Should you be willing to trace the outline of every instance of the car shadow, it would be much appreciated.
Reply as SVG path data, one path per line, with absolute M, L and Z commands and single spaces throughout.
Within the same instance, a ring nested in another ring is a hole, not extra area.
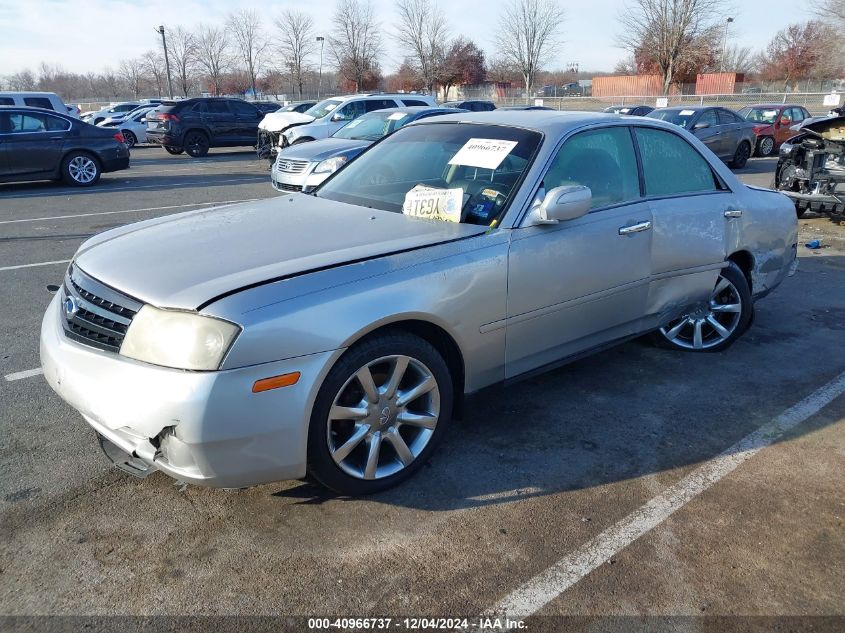
M 743 169 L 736 169 L 732 170 L 734 174 L 738 176 L 744 175 L 767 174 L 771 174 L 774 178 L 774 173 L 777 162 L 777 157 L 769 157 L 765 158 L 750 158 Z
M 368 497 L 372 501 L 430 511 L 444 511 L 487 506 L 670 474 L 671 480 L 732 448 L 737 442 L 845 370 L 845 358 L 826 353 L 845 329 L 845 296 L 823 298 L 821 305 L 773 296 L 760 303 L 754 325 L 728 352 L 710 354 L 691 354 L 655 348 L 641 338 L 548 373 L 509 386 L 487 391 L 468 402 L 464 419 L 453 421 L 436 453 L 414 476 L 399 487 Z M 310 480 L 282 487 L 267 485 L 268 495 L 302 506 L 350 499 L 334 494 Z M 816 419 L 785 435 L 779 442 L 812 431 L 825 421 Z M 828 257 L 827 266 L 845 268 L 845 257 Z M 827 358 L 824 370 L 817 363 L 818 354 Z M 795 278 L 784 283 L 800 284 Z

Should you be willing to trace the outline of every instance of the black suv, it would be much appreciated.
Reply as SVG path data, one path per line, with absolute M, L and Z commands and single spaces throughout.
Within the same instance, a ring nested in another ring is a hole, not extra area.
M 211 147 L 254 146 L 259 124 L 264 115 L 254 106 L 242 100 L 226 98 L 192 98 L 178 101 L 165 101 L 155 110 L 147 114 L 147 142 L 162 145 L 170 154 L 180 154 L 184 151 L 194 158 L 206 155 Z
M 441 104 L 445 107 L 451 107 L 471 111 L 492 111 L 496 109 L 495 104 L 490 101 L 476 100 L 463 100 L 461 101 L 451 101 Z

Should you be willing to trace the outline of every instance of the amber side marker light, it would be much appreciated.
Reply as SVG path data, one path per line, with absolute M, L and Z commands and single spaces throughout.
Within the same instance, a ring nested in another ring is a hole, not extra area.
M 290 373 L 278 376 L 262 379 L 255 382 L 252 388 L 252 393 L 257 393 L 283 387 L 291 386 L 297 383 L 301 375 L 300 371 Z

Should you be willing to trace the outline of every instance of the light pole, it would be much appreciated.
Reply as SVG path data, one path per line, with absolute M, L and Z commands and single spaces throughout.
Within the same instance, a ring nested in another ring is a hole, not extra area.
M 324 42 L 325 38 L 322 36 L 317 36 L 316 41 L 320 43 L 320 60 L 319 69 L 318 92 L 317 98 L 319 102 L 321 90 L 322 74 L 323 52 Z
M 731 17 L 727 17 L 725 23 L 722 54 L 721 56 L 720 71 L 722 74 L 726 68 L 724 68 L 727 45 L 727 40 L 728 34 L 729 24 L 735 20 Z
M 162 40 L 164 52 L 166 66 L 166 70 L 168 82 L 169 96 L 172 101 L 173 97 L 173 92 L 171 75 L 169 63 L 169 59 L 167 49 L 165 33 L 165 27 L 162 25 L 155 29 L 156 32 L 160 33 Z

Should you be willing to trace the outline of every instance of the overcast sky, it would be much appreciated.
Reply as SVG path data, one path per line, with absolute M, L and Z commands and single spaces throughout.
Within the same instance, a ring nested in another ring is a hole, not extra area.
M 333 0 L 266 0 L 262 3 L 213 0 L 0 0 L 0 75 L 13 73 L 25 68 L 35 70 L 41 61 L 60 65 L 66 70 L 78 72 L 99 71 L 108 66 L 116 67 L 120 59 L 137 56 L 159 44 L 159 37 L 153 30 L 158 24 L 193 26 L 200 22 L 222 24 L 228 12 L 249 6 L 266 15 L 268 32 L 274 32 L 273 16 L 288 6 L 311 13 L 321 34 L 329 31 Z M 578 62 L 582 70 L 610 70 L 625 53 L 614 45 L 619 28 L 616 17 L 625 7 L 625 0 L 592 0 L 569 2 L 561 0 L 567 11 L 567 18 L 561 30 L 563 43 L 557 56 L 547 67 L 560 69 L 570 62 Z M 777 31 L 790 23 L 809 19 L 809 12 L 794 8 L 803 4 L 785 0 L 769 0 L 757 9 L 738 1 L 728 42 L 761 49 Z M 440 5 L 446 10 L 452 35 L 463 35 L 476 41 L 490 58 L 495 56 L 495 39 L 499 11 L 506 0 L 440 0 Z M 403 54 L 391 37 L 386 36 L 382 69 L 386 74 L 396 70 Z M 392 0 L 372 0 L 384 33 L 390 33 L 394 13 Z

